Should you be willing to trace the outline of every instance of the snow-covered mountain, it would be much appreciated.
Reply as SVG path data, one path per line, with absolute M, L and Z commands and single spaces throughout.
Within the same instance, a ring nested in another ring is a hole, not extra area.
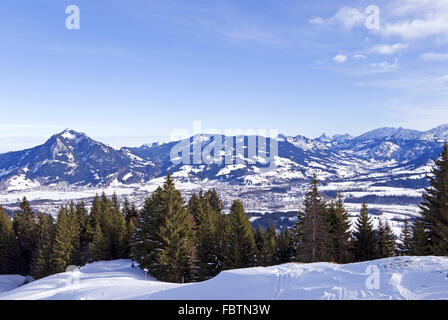
M 432 134 L 436 137 L 440 139 L 448 139 L 448 124 L 444 124 L 429 131 L 428 132 Z
M 13 277 L 0 275 L 0 300 L 134 300 L 323 300 L 448 300 L 448 257 L 396 257 L 385 259 L 342 265 L 327 263 L 298 264 L 293 263 L 263 268 L 262 267 L 224 271 L 213 279 L 199 283 L 185 284 L 164 283 L 145 275 L 138 267 L 132 268 L 130 260 L 118 260 L 92 263 L 73 271 L 50 276 L 11 290 L 11 280 L 2 282 L 2 277 Z M 7 283 L 6 287 L 2 289 L 2 283 Z
M 425 132 L 398 128 L 384 128 L 371 131 L 355 138 L 348 135 L 339 135 L 331 137 L 324 134 L 315 140 L 301 136 L 290 137 L 282 135 L 278 136 L 278 155 L 272 159 L 277 167 L 276 171 L 258 170 L 263 167 L 261 149 L 257 147 L 253 159 L 245 158 L 243 163 L 237 161 L 238 154 L 233 154 L 232 163 L 224 162 L 206 165 L 199 163 L 195 165 L 173 164 L 170 157 L 172 149 L 178 142 L 148 144 L 138 148 L 124 148 L 118 150 L 91 139 L 84 134 L 68 129 L 51 137 L 47 142 L 34 148 L 0 155 L 0 183 L 10 188 L 19 187 L 27 188 L 64 182 L 68 184 L 88 186 L 107 185 L 116 180 L 124 184 L 143 183 L 171 172 L 188 179 L 201 180 L 219 180 L 238 184 L 253 183 L 285 183 L 296 180 L 306 180 L 315 172 L 324 179 L 344 179 L 348 170 L 354 177 L 361 166 L 363 172 L 374 172 L 394 164 L 395 168 L 417 168 L 435 158 L 448 134 L 448 125 Z M 199 140 L 192 137 L 187 141 L 188 147 L 193 150 L 194 141 L 201 141 L 201 151 L 210 146 L 215 139 L 210 135 L 201 135 Z M 231 137 L 233 146 L 240 142 L 246 150 L 249 145 L 249 137 L 245 136 Z M 218 136 L 224 143 L 228 137 Z M 189 158 L 193 164 L 193 151 Z
M 433 159 L 437 157 L 448 134 L 448 125 L 425 132 L 400 128 L 384 128 L 371 131 L 355 138 L 348 135 L 336 135 L 331 137 L 325 134 L 315 140 L 302 136 L 278 136 L 278 156 L 274 159 L 277 169 L 273 171 L 259 170 L 264 165 L 255 157 L 251 159 L 246 158 L 244 164 L 237 163 L 234 156 L 234 163 L 229 164 L 195 165 L 172 165 L 169 156 L 169 152 L 176 142 L 172 143 L 153 145 L 146 145 L 139 148 L 125 149 L 141 158 L 154 163 L 162 169 L 163 174 L 170 172 L 182 172 L 186 178 L 204 180 L 217 180 L 240 184 L 257 184 L 288 183 L 300 180 L 308 180 L 315 172 L 323 180 L 337 180 L 349 177 L 365 176 L 370 173 L 389 172 L 392 168 L 396 171 L 401 171 L 417 170 L 430 164 Z M 213 137 L 206 135 L 201 135 L 201 151 L 213 142 Z M 235 141 L 242 140 L 246 149 L 249 147 L 249 137 L 239 136 L 232 137 Z M 193 136 L 189 141 L 189 149 L 193 150 Z M 223 143 L 227 137 L 219 136 Z M 192 153 L 189 159 L 194 159 Z M 257 149 L 258 156 L 261 149 Z
M 93 140 L 82 133 L 68 129 L 53 136 L 43 144 L 34 148 L 0 155 L 0 181 L 4 183 L 2 187 L 10 190 L 21 189 L 43 185 L 49 185 L 57 183 L 65 183 L 73 185 L 107 185 L 115 179 L 125 182 L 140 182 L 157 173 L 153 164 L 149 161 L 143 160 L 122 150 L 118 151 L 113 148 Z
M 69 129 L 53 136 L 45 144 L 29 149 L 0 155 L 0 203 L 10 209 L 23 195 L 40 202 L 51 199 L 87 198 L 102 190 L 116 191 L 120 194 L 138 197 L 156 187 L 167 173 L 171 173 L 180 187 L 185 188 L 187 193 L 200 188 L 217 188 L 227 204 L 236 197 L 243 199 L 248 210 L 265 212 L 297 210 L 309 179 L 316 173 L 322 184 L 321 189 L 329 196 L 334 196 L 337 191 L 343 192 L 352 212 L 356 212 L 362 200 L 368 202 L 372 209 L 388 213 L 391 220 L 399 220 L 405 216 L 412 216 L 416 214 L 423 189 L 427 184 L 426 176 L 448 137 L 448 124 L 425 132 L 400 128 L 380 128 L 356 137 L 348 135 L 323 136 L 313 139 L 302 136 L 277 136 L 278 154 L 270 150 L 271 138 L 266 139 L 266 146 L 260 143 L 263 139 L 252 136 L 197 135 L 183 141 L 184 151 L 190 163 L 172 161 L 173 154 L 179 159 L 176 148 L 181 141 L 147 144 L 137 148 L 122 148 L 118 150 L 91 139 L 84 134 Z M 222 160 L 211 164 L 195 161 L 194 149 L 203 152 L 211 149 L 215 143 L 229 144 L 234 148 L 240 147 L 243 152 L 221 152 L 209 154 Z

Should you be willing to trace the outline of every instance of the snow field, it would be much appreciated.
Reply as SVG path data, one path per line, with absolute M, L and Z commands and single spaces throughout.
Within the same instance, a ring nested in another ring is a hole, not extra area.
M 448 257 L 396 257 L 365 262 L 342 265 L 327 263 L 302 264 L 292 263 L 263 268 L 262 267 L 225 271 L 213 279 L 200 283 L 182 284 L 164 283 L 147 276 L 138 267 L 132 268 L 130 260 L 120 260 L 92 263 L 74 271 L 51 276 L 28 284 L 0 295 L 0 299 L 20 299 L 33 300 L 37 299 L 92 300 L 143 300 L 244 300 L 248 299 L 271 300 L 320 300 L 325 299 L 348 300 L 393 300 L 448 299 Z

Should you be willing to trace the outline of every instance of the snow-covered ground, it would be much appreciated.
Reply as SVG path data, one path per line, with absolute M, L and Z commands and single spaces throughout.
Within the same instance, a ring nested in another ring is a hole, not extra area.
M 28 278 L 18 275 L 0 275 L 0 294 L 14 289 L 24 284 L 27 279 Z M 32 279 L 28 279 L 29 282 Z
M 0 295 L 0 299 L 106 299 L 199 300 L 290 299 L 294 300 L 345 299 L 448 299 L 448 257 L 395 257 L 360 263 L 341 265 L 326 263 L 302 264 L 291 263 L 267 268 L 253 268 L 225 271 L 213 279 L 201 283 L 185 284 L 164 283 L 145 276 L 144 272 L 137 268 L 132 268 L 130 260 L 121 260 L 93 263 L 74 271 L 51 276 L 28 284 Z

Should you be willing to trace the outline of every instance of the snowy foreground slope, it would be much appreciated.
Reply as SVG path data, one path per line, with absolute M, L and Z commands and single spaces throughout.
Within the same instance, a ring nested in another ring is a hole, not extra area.
M 332 299 L 448 299 L 448 258 L 440 257 L 396 257 L 366 262 L 343 265 L 337 265 L 328 263 L 298 264 L 291 263 L 273 267 L 241 269 L 223 272 L 214 279 L 202 283 L 188 284 L 175 284 L 159 282 L 147 276 L 137 268 L 132 268 L 130 260 L 120 260 L 94 263 L 74 271 L 48 277 L 28 284 L 0 295 L 0 299 L 145 299 L 200 300 L 287 299 L 301 300 Z
M 0 275 L 0 294 L 14 289 L 24 284 L 27 279 L 28 278 L 18 275 Z

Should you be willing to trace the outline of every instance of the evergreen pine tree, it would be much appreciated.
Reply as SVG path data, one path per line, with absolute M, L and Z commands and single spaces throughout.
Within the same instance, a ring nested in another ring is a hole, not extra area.
M 203 197 L 202 193 L 202 189 L 199 196 L 195 193 L 192 195 L 188 203 L 187 208 L 188 212 L 192 215 L 194 221 L 193 226 L 193 228 L 196 232 L 202 222 L 206 217 L 206 214 L 203 209 L 203 202 L 201 198 Z
M 272 266 L 278 264 L 277 254 L 278 246 L 278 242 L 277 238 L 276 229 L 274 226 L 269 226 L 263 236 L 263 244 L 261 250 L 261 266 Z
M 136 230 L 136 219 L 132 218 L 131 218 L 127 224 L 127 232 L 125 244 L 126 245 L 124 255 L 127 259 L 131 258 L 132 260 L 132 246 L 133 236 Z
M 388 222 L 384 222 L 381 218 L 376 232 L 377 234 L 377 258 L 386 258 L 394 256 L 395 254 L 396 245 L 395 240 L 395 236 Z
M 213 210 L 217 213 L 221 213 L 223 211 L 224 207 L 222 202 L 218 194 L 215 189 L 210 189 L 212 190 L 207 191 L 204 196 L 206 198 L 212 209 Z
M 349 214 L 344 207 L 343 197 L 342 194 L 338 194 L 336 201 L 332 201 L 329 206 L 327 216 L 329 227 L 329 236 L 330 240 L 329 247 L 331 260 L 338 263 L 346 263 L 352 261 L 351 252 L 351 236 L 350 227 Z
M 231 269 L 251 267 L 255 265 L 256 247 L 253 228 L 248 218 L 241 200 L 235 200 L 231 206 L 229 218 L 230 226 L 228 237 L 228 251 L 226 264 L 226 268 Z
M 133 203 L 129 202 L 129 201 L 126 197 L 123 204 L 122 215 L 124 216 L 126 225 L 126 235 L 124 241 L 124 248 L 123 257 L 129 259 L 127 258 L 132 258 L 131 249 L 132 245 L 132 241 L 134 233 L 138 224 L 138 211 Z
M 31 267 L 34 259 L 37 253 L 39 237 L 38 232 L 37 225 L 34 213 L 29 203 L 25 197 L 20 204 L 20 210 L 16 212 L 13 221 L 13 226 L 14 230 L 23 259 L 24 263 L 22 273 L 23 274 L 29 275 L 31 271 Z
M 292 261 L 299 262 L 300 260 L 300 249 L 302 248 L 303 244 L 303 232 L 304 226 L 305 214 L 303 211 L 299 211 L 297 215 L 297 220 L 294 225 L 292 229 L 291 235 L 292 241 Z
M 174 182 L 169 174 L 163 186 L 164 187 L 156 190 L 150 198 L 145 199 L 145 203 L 140 215 L 139 225 L 135 233 L 133 249 L 132 253 L 135 260 L 139 263 L 141 268 L 146 268 L 153 276 L 162 281 L 175 282 L 190 281 L 192 278 L 192 258 L 194 243 L 194 236 L 191 223 L 190 216 L 184 205 L 184 201 L 180 192 L 175 189 Z
M 101 210 L 101 206 L 100 199 L 98 195 L 96 195 L 93 200 L 92 203 L 89 216 L 90 224 L 92 228 L 93 233 L 96 225 L 97 223 L 101 226 L 103 224 Z
M 74 201 L 70 201 L 67 211 L 68 226 L 69 234 L 68 236 L 71 242 L 71 247 L 72 251 L 70 253 L 70 260 L 69 264 L 74 265 L 81 265 L 81 245 L 80 241 L 81 229 L 81 225 Z
M 155 251 L 158 244 L 155 236 L 157 231 L 157 227 L 159 223 L 159 215 L 163 214 L 161 207 L 160 207 L 163 189 L 159 186 L 150 197 L 145 198 L 143 205 L 143 207 L 140 212 L 136 229 L 132 237 L 131 258 L 138 263 L 142 269 L 155 269 L 157 262 Z
M 52 266 L 51 262 L 53 227 L 52 218 L 39 212 L 38 217 L 39 243 L 39 244 L 36 258 L 33 265 L 32 274 L 35 279 L 39 279 L 48 276 L 52 274 Z
M 84 201 L 76 203 L 76 213 L 78 222 L 79 230 L 79 252 L 78 259 L 79 259 L 78 264 L 82 265 L 86 264 L 89 260 L 89 255 L 90 245 L 93 240 L 93 236 L 94 232 Z
M 55 236 L 52 249 L 51 257 L 52 273 L 58 273 L 65 272 L 66 268 L 70 263 L 72 259 L 73 247 L 72 235 L 72 231 L 69 224 L 69 215 L 67 207 L 61 207 L 58 216 L 56 226 Z
M 132 219 L 134 224 L 134 226 L 138 215 L 138 211 L 135 206 L 135 204 L 129 202 L 129 201 L 126 197 L 123 203 L 123 207 L 122 211 L 125 218 L 127 224 L 129 225 L 129 223 Z
M 116 231 L 116 227 L 114 223 L 115 212 L 113 203 L 109 200 L 104 192 L 103 192 L 99 199 L 100 206 L 100 210 L 98 222 L 100 226 L 103 237 L 107 247 L 107 253 L 103 260 L 108 260 L 112 259 L 116 256 L 117 242 Z
M 301 218 L 301 230 L 299 236 L 300 237 L 298 251 L 300 262 L 312 262 L 327 261 L 329 258 L 329 250 L 328 246 L 329 242 L 329 228 L 326 215 L 326 205 L 321 195 L 318 190 L 318 186 L 319 182 L 314 174 L 309 190 L 305 195 L 303 216 Z
M 281 232 L 278 238 L 278 244 L 277 259 L 280 264 L 292 262 L 293 260 L 293 240 L 292 235 L 289 229 L 287 227 L 285 230 Z
M 0 205 L 0 274 L 20 274 L 27 275 L 24 272 L 24 263 L 13 228 L 12 222 L 3 209 Z
M 429 181 L 430 187 L 426 189 L 423 198 L 424 200 L 420 207 L 422 211 L 422 215 L 425 223 L 427 224 L 430 243 L 431 253 L 435 255 L 448 256 L 448 144 L 445 144 L 439 159 L 435 160 L 435 166 L 432 171 L 433 177 L 428 177 Z
M 224 206 L 218 194 L 215 189 L 208 190 L 203 196 L 201 202 L 207 202 L 210 209 L 211 207 L 212 221 L 214 228 L 215 232 L 213 237 L 214 247 L 215 245 L 214 254 L 216 257 L 215 275 L 219 274 L 223 269 L 227 259 L 228 247 L 228 235 L 230 231 L 230 226 L 229 217 L 225 214 L 222 213 Z
M 126 252 L 128 245 L 127 240 L 128 230 L 125 217 L 122 212 L 118 199 L 117 195 L 114 193 L 110 201 L 109 209 L 109 213 L 110 225 L 108 226 L 110 243 L 110 258 L 113 259 L 123 258 L 127 258 Z
M 94 232 L 93 239 L 90 250 L 90 256 L 93 261 L 99 261 L 106 260 L 108 256 L 108 249 L 106 241 L 103 234 L 99 223 L 96 223 Z
M 431 249 L 429 245 L 429 238 L 427 230 L 426 231 L 427 227 L 425 223 L 422 219 L 416 219 L 412 225 L 411 231 L 412 229 L 411 250 L 411 254 L 417 256 L 425 256 L 431 254 Z
M 354 241 L 354 252 L 356 261 L 363 261 L 372 260 L 376 258 L 376 236 L 375 231 L 373 227 L 371 219 L 368 214 L 368 209 L 367 204 L 363 203 L 362 207 L 361 212 L 355 224 L 355 232 L 353 233 Z
M 90 234 L 89 235 L 88 254 L 87 258 L 89 262 L 94 261 L 106 260 L 107 256 L 107 245 L 105 241 L 104 236 L 101 229 L 104 220 L 102 212 L 100 198 L 97 194 L 94 198 L 90 209 L 90 213 L 88 216 L 88 222 Z M 92 250 L 95 234 L 98 239 L 100 231 L 102 240 L 99 243 L 97 239 L 97 244 L 101 243 L 101 246 L 105 245 L 106 247 L 101 254 L 101 259 L 97 260 L 97 256 L 96 253 L 94 258 L 91 253 L 96 249 Z M 97 225 L 100 229 L 98 231 Z
M 128 250 L 129 246 L 128 233 L 129 231 L 128 226 L 126 223 L 125 217 L 118 213 L 115 219 L 116 221 L 116 254 L 114 258 L 128 259 L 129 258 L 129 254 Z
M 121 212 L 121 208 L 119 202 L 117 194 L 116 195 L 115 191 L 111 198 L 111 206 L 114 213 L 118 213 Z
M 410 224 L 408 219 L 405 219 L 403 225 L 399 239 L 400 242 L 399 242 L 397 246 L 399 254 L 404 256 L 409 255 L 412 253 L 412 243 L 411 245 L 412 239 L 412 232 Z
M 195 209 L 197 211 L 191 211 L 192 216 L 195 217 L 196 224 L 196 254 L 197 258 L 196 267 L 197 276 L 198 280 L 206 280 L 216 276 L 219 272 L 219 257 L 216 250 L 217 250 L 218 242 L 216 235 L 216 218 L 215 213 L 212 209 L 207 199 L 200 193 L 199 199 L 199 203 Z
M 217 266 L 217 273 L 221 272 L 225 267 L 228 257 L 229 248 L 228 241 L 231 227 L 230 226 L 230 220 L 228 215 L 218 212 L 216 218 L 215 225 L 216 223 L 216 231 L 215 235 L 216 239 L 216 244 Z
M 262 252 L 263 254 L 264 239 L 264 235 L 260 225 L 259 225 L 255 231 L 254 236 L 255 243 L 256 247 L 256 264 L 257 266 L 261 266 L 263 265 L 262 260 L 263 262 Z

